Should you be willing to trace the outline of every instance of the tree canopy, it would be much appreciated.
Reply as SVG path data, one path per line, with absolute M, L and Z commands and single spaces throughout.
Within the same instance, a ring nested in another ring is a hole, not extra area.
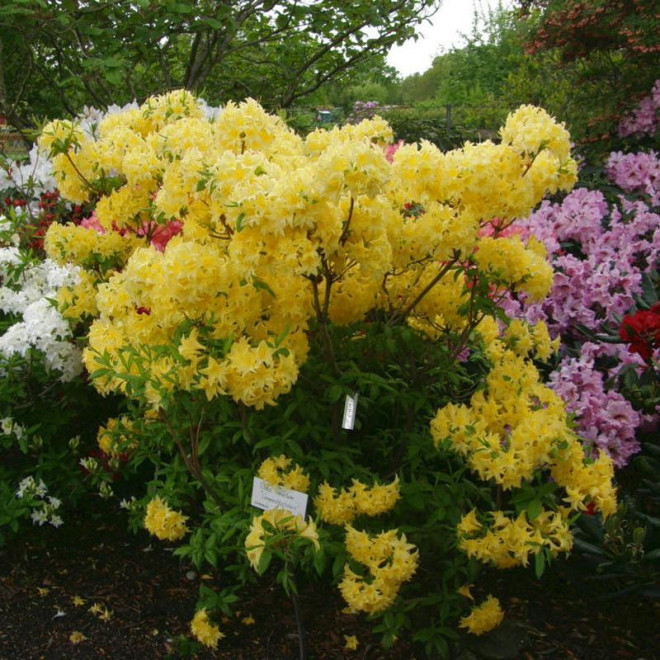
M 102 106 L 130 101 L 175 88 L 184 88 L 204 95 L 211 103 L 254 97 L 268 108 L 287 107 L 316 91 L 355 66 L 387 52 L 391 46 L 414 36 L 416 26 L 436 12 L 442 0 L 288 0 L 197 0 L 191 1 L 169 0 L 55 0 L 2 0 L 0 7 L 0 111 L 18 127 L 28 124 L 28 111 L 41 115 L 75 113 L 84 103 Z

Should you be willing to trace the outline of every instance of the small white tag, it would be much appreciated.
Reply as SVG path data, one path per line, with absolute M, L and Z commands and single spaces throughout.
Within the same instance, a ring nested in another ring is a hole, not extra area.
M 304 493 L 282 487 L 273 488 L 270 484 L 258 477 L 254 477 L 252 494 L 251 505 L 262 510 L 269 510 L 278 508 L 288 511 L 294 515 L 298 515 L 305 518 L 308 495 Z
M 344 411 L 342 425 L 342 429 L 352 430 L 354 427 L 358 397 L 358 393 L 355 393 L 353 397 L 347 395 L 345 401 Z

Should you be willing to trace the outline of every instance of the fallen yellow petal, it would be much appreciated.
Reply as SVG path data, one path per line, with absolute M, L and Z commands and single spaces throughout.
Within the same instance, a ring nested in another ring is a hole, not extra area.
M 78 631 L 73 631 L 69 637 L 70 642 L 74 644 L 77 644 L 87 639 L 85 635 Z

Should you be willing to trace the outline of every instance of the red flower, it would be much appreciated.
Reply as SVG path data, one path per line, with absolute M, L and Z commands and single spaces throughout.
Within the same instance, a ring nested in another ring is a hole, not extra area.
M 656 304 L 649 310 L 645 310 L 639 311 L 633 315 L 625 315 L 619 330 L 619 336 L 624 342 L 629 343 L 629 350 L 640 355 L 643 359 L 648 360 L 651 356 L 654 349 L 660 346 L 660 304 Z

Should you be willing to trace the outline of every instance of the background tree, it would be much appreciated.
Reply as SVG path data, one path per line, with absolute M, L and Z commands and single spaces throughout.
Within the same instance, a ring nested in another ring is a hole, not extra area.
M 518 0 L 519 12 L 528 28 L 524 44 L 530 56 L 526 72 L 520 71 L 516 86 L 518 91 L 535 78 L 544 80 L 551 93 L 544 96 L 554 102 L 552 96 L 557 89 L 567 102 L 567 115 L 573 134 L 580 137 L 583 145 L 590 145 L 595 152 L 606 151 L 613 146 L 618 122 L 641 98 L 649 93 L 660 71 L 660 44 L 657 39 L 660 28 L 660 16 L 656 0 Z
M 415 34 L 415 27 L 438 10 L 442 0 L 357 0 L 348 4 L 342 0 L 241 0 L 223 3 L 210 0 L 152 2 L 148 0 L 57 0 L 23 0 L 17 3 L 4 0 L 0 6 L 0 110 L 18 127 L 28 124 L 29 109 L 38 115 L 72 114 L 86 103 L 102 106 L 139 99 L 174 88 L 184 88 L 204 94 L 211 104 L 253 96 L 268 108 L 289 107 L 360 64 L 387 52 L 393 44 L 401 43 Z
M 454 113 L 458 122 L 473 128 L 493 129 L 499 126 L 509 110 L 515 106 L 508 101 L 503 89 L 510 74 L 518 69 L 525 56 L 520 35 L 520 28 L 516 14 L 499 4 L 496 8 L 476 9 L 470 34 L 464 34 L 465 45 L 441 54 L 434 59 L 431 68 L 425 72 L 407 78 L 401 83 L 402 96 L 405 102 L 438 107 L 454 106 Z

